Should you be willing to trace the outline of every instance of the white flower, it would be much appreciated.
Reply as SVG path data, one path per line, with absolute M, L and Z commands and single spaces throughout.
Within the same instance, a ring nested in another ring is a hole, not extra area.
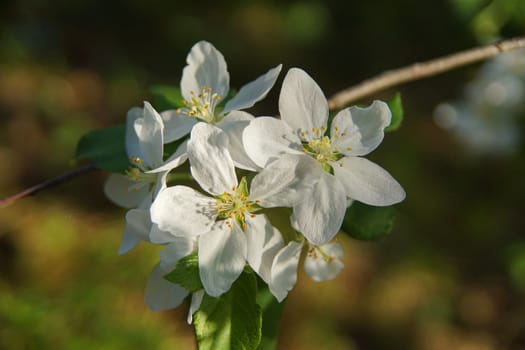
M 292 206 L 300 193 L 296 190 L 297 176 L 291 169 L 298 168 L 293 158 L 284 157 L 270 166 L 264 171 L 256 175 L 252 181 L 250 193 L 245 177 L 238 183 L 235 173 L 233 161 L 228 151 L 228 137 L 221 129 L 205 123 L 199 123 L 193 128 L 188 146 L 188 154 L 191 166 L 191 173 L 200 186 L 214 197 L 206 196 L 191 188 L 184 186 L 169 187 L 160 192 L 151 207 L 151 219 L 160 229 L 174 235 L 198 240 L 199 274 L 205 290 L 207 294 L 216 297 L 227 291 L 243 270 L 247 261 L 253 269 L 262 276 L 267 276 L 266 272 L 273 261 L 274 254 L 283 244 L 279 231 L 272 227 L 265 215 L 254 214 L 262 207 Z
M 324 281 L 332 279 L 337 276 L 344 266 L 341 260 L 343 257 L 343 250 L 341 245 L 336 242 L 331 242 L 320 246 L 310 245 L 305 259 L 304 266 L 306 273 L 315 281 Z
M 141 240 L 148 240 L 149 230 L 151 223 L 149 217 L 149 207 L 154 197 L 161 189 L 166 187 L 166 177 L 169 172 L 180 165 L 187 159 L 186 150 L 186 143 L 183 143 L 169 159 L 163 162 L 163 135 L 164 127 L 162 119 L 149 103 L 145 101 L 144 108 L 133 108 L 128 111 L 126 129 L 126 151 L 132 165 L 125 175 L 117 174 L 111 174 L 105 185 L 104 190 L 107 197 L 118 205 L 127 208 L 136 208 L 129 211 L 126 215 L 126 225 L 119 253 L 123 254 L 130 250 Z
M 243 142 L 246 152 L 259 167 L 266 167 L 284 156 L 301 158 L 294 163 L 302 167 L 301 171 L 295 170 L 296 174 L 302 176 L 304 197 L 293 208 L 292 224 L 313 244 L 321 245 L 330 241 L 340 229 L 349 198 L 371 205 L 380 206 L 392 205 L 403 200 L 405 196 L 404 190 L 390 174 L 377 165 L 361 157 L 373 151 L 382 141 L 384 134 L 384 128 L 390 124 L 391 114 L 386 103 L 375 101 L 369 108 L 350 107 L 339 112 L 332 121 L 329 136 L 325 135 L 328 125 L 328 105 L 322 91 L 312 78 L 300 69 L 291 69 L 285 78 L 280 96 L 279 105 L 281 120 L 268 117 L 255 118 L 243 132 Z
M 168 160 L 163 161 L 164 143 L 164 125 L 161 117 L 148 102 L 144 102 L 144 108 L 133 108 L 128 111 L 126 126 L 126 152 L 129 158 L 131 166 L 126 175 L 112 174 L 105 185 L 105 192 L 109 199 L 118 205 L 127 208 L 141 207 L 144 201 L 151 202 L 153 197 L 165 184 L 163 177 L 171 170 L 179 166 L 187 159 L 186 150 L 186 143 L 182 144 Z
M 230 152 L 236 166 L 249 170 L 258 170 L 255 164 L 246 156 L 242 147 L 242 131 L 254 117 L 249 114 L 239 111 L 253 106 L 257 102 L 264 98 L 273 86 L 281 70 L 282 65 L 277 66 L 255 80 L 243 86 L 236 95 L 225 103 L 224 107 L 220 106 L 221 101 L 228 96 L 230 79 L 226 63 L 222 54 L 211 44 L 205 41 L 200 41 L 193 46 L 187 57 L 188 65 L 184 68 L 181 83 L 181 91 L 185 107 L 175 110 L 166 111 L 161 114 L 166 126 L 165 142 L 171 142 L 187 135 L 195 124 L 201 121 L 216 125 L 222 129 L 228 134 L 232 148 Z
M 272 251 L 273 260 L 270 268 L 265 270 L 261 276 L 268 285 L 270 290 L 280 303 L 294 286 L 297 279 L 297 269 L 301 253 L 305 243 L 304 241 L 300 242 L 292 241 L 282 248 L 282 243 L 274 247 L 281 247 L 276 253 Z M 308 247 L 308 251 L 304 260 L 304 268 L 308 275 L 315 281 L 324 281 L 332 279 L 337 276 L 344 266 L 341 260 L 343 256 L 343 251 L 341 245 L 335 242 L 331 242 L 321 246 L 317 246 L 307 243 Z

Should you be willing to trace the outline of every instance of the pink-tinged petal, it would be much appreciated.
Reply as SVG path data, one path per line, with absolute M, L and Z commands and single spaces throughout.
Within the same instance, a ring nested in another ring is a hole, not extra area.
M 193 316 L 195 312 L 199 310 L 201 304 L 204 296 L 205 294 L 204 290 L 195 291 L 192 295 L 189 311 L 188 310 L 187 322 L 190 326 L 192 324 L 193 320 Z
M 164 123 L 164 143 L 169 143 L 180 139 L 184 137 L 190 133 L 193 127 L 198 121 L 195 117 L 190 117 L 183 113 L 177 113 L 177 110 L 168 110 L 160 113 L 162 119 Z
M 270 162 L 275 160 L 284 154 L 303 154 L 301 141 L 293 132 L 289 126 L 281 120 L 270 117 L 260 117 L 254 119 L 245 129 L 242 136 L 244 148 L 248 156 L 260 167 L 264 167 Z
M 128 157 L 142 157 L 139 143 L 139 139 L 135 131 L 135 121 L 140 118 L 143 118 L 144 113 L 143 108 L 133 107 L 127 112 L 126 125 L 126 150 Z
M 331 125 L 331 139 L 334 147 L 337 147 L 341 153 L 350 156 L 358 156 L 365 155 L 373 151 L 382 141 L 384 137 L 384 129 L 390 124 L 391 118 L 391 113 L 387 104 L 381 101 L 376 100 L 368 108 L 354 107 L 350 107 L 339 112 L 335 117 Z
M 145 295 L 145 304 L 153 311 L 159 311 L 171 309 L 178 307 L 189 293 L 186 289 L 176 284 L 169 282 L 163 278 L 167 272 L 162 269 L 160 265 L 156 265 L 152 271 L 146 286 Z
M 234 168 L 234 163 L 228 151 L 228 137 L 222 130 L 210 124 L 204 123 L 199 123 L 193 128 L 190 141 L 188 143 L 188 155 L 190 162 L 190 170 L 194 178 L 205 191 L 215 195 L 227 192 L 231 192 L 233 187 L 237 186 L 237 180 Z
M 291 207 L 301 200 L 305 193 L 318 179 L 322 174 L 322 170 L 318 163 L 312 158 L 304 154 L 285 154 L 265 167 L 262 171 L 253 178 L 250 190 L 250 200 L 259 200 L 261 206 L 266 208 L 275 207 Z
M 136 120 L 134 125 L 135 131 L 139 140 L 139 144 L 141 152 L 140 156 L 144 162 L 146 166 L 152 169 L 161 165 L 163 161 L 163 130 L 164 128 L 162 120 L 160 116 L 148 102 L 144 102 L 144 117 Z
M 283 301 L 294 286 L 297 280 L 297 268 L 303 243 L 293 241 L 288 243 L 288 245 L 281 249 L 274 259 L 271 270 L 271 280 L 269 284 L 269 289 L 279 302 Z
M 120 174 L 111 174 L 108 178 L 104 186 L 104 193 L 112 202 L 119 206 L 130 209 L 138 207 L 150 194 L 149 186 L 143 186 L 135 190 L 134 187 L 137 184 L 125 176 Z
M 254 118 L 251 114 L 240 111 L 232 111 L 216 125 L 220 128 L 228 135 L 229 144 L 228 148 L 235 166 L 238 168 L 257 172 L 261 169 L 256 165 L 246 153 L 243 146 L 242 137 L 244 130 Z
M 332 239 L 340 229 L 342 224 L 347 205 L 345 190 L 342 184 L 333 176 L 327 173 L 323 173 L 319 180 L 303 198 L 303 201 L 294 206 L 292 222 L 296 225 L 296 229 L 301 232 L 312 243 L 316 245 L 321 245 L 326 243 Z
M 190 90 L 196 94 L 200 93 L 202 87 L 211 88 L 213 93 L 217 93 L 222 98 L 226 98 L 229 88 L 229 74 L 227 70 L 227 66 L 223 56 L 213 45 L 205 41 L 200 41 L 193 46 L 187 57 L 187 61 L 188 65 L 183 69 L 181 84 L 181 92 L 184 98 L 189 101 L 192 97 Z
M 252 268 L 266 283 L 270 283 L 271 277 L 271 269 L 274 258 L 279 251 L 284 246 L 284 242 L 281 233 L 274 227 L 271 224 L 265 215 L 257 215 L 255 218 L 247 217 L 246 222 L 247 226 L 245 231 L 247 243 L 247 254 L 246 259 L 248 263 Z
M 253 106 L 257 102 L 263 99 L 268 93 L 275 83 L 282 68 L 282 64 L 280 64 L 255 80 L 243 86 L 233 98 L 226 103 L 223 113 L 227 113 L 231 111 L 245 109 Z
M 199 274 L 206 293 L 213 297 L 217 297 L 229 290 L 234 281 L 237 279 L 244 269 L 247 246 L 244 232 L 234 223 L 231 229 L 224 220 L 218 222 L 212 227 L 210 231 L 200 235 L 198 242 Z
M 152 222 L 157 224 L 161 230 L 169 232 L 176 236 L 190 237 L 195 237 L 202 233 L 207 232 L 215 221 L 217 215 L 215 203 L 215 199 L 201 194 L 192 188 L 184 186 L 169 187 L 159 193 L 151 206 L 150 212 Z
M 306 273 L 315 281 L 324 281 L 333 279 L 337 276 L 344 266 L 341 260 L 343 257 L 343 250 L 341 244 L 336 242 L 332 242 L 318 247 L 312 246 L 309 251 L 305 259 L 304 266 Z M 318 251 L 322 249 L 322 253 Z
M 151 222 L 149 212 L 148 210 L 138 209 L 131 209 L 126 214 L 125 223 L 125 227 L 122 240 L 121 245 L 119 249 L 119 254 L 124 254 L 133 248 L 141 241 L 148 241 L 151 227 Z
M 291 127 L 294 132 L 304 140 L 310 141 L 319 137 L 312 129 L 320 129 L 322 135 L 326 129 L 321 129 L 327 127 L 328 113 L 328 106 L 327 101 L 322 91 L 315 81 L 304 71 L 296 68 L 291 68 L 288 72 L 283 82 L 279 100 L 279 109 L 282 120 Z
M 176 266 L 179 260 L 189 255 L 194 252 L 195 248 L 195 240 L 184 237 L 174 237 L 170 244 L 167 245 L 159 254 L 161 259 L 160 264 L 164 271 L 171 272 Z
M 401 186 L 386 170 L 374 163 L 364 158 L 358 157 L 345 157 L 333 165 L 334 173 L 343 185 L 347 196 L 363 203 L 375 206 L 388 206 L 402 201 L 405 197 L 405 192 Z

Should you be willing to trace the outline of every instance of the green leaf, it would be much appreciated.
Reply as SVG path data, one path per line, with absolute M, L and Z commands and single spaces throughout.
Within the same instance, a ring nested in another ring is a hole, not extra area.
M 262 335 L 261 342 L 257 350 L 273 350 L 276 348 L 279 324 L 284 306 L 284 301 L 280 303 L 277 300 L 270 291 L 265 282 L 258 278 L 257 304 L 262 308 Z
M 513 243 L 506 250 L 505 255 L 505 259 L 507 263 L 507 272 L 513 285 L 520 291 L 525 291 L 525 243 L 517 241 Z
M 164 276 L 165 279 L 173 283 L 178 284 L 187 289 L 191 292 L 195 292 L 199 290 L 203 289 L 199 274 L 198 260 L 198 256 L 196 253 L 187 256 L 179 260 L 174 270 Z
M 148 91 L 153 96 L 153 104 L 157 110 L 161 111 L 183 107 L 183 99 L 180 88 L 171 86 L 159 85 L 151 87 Z
M 392 206 L 380 207 L 371 206 L 358 202 L 354 202 L 347 210 L 343 223 L 342 228 L 345 232 L 353 238 L 361 240 L 377 240 L 390 233 L 393 226 L 394 218 L 394 211 Z
M 389 126 L 385 128 L 385 132 L 397 131 L 401 125 L 404 115 L 403 107 L 402 105 L 401 94 L 398 92 L 387 102 L 392 114 L 391 122 Z
M 228 292 L 216 299 L 205 294 L 199 310 L 194 314 L 194 325 L 198 342 L 199 350 L 252 350 L 257 349 L 261 339 L 262 313 L 256 302 L 257 283 L 254 274 L 245 272 L 241 275 Z
M 129 166 L 129 162 L 125 147 L 125 125 L 116 126 L 92 131 L 82 136 L 77 146 L 76 155 L 76 160 L 87 160 L 100 169 L 115 172 L 124 172 Z

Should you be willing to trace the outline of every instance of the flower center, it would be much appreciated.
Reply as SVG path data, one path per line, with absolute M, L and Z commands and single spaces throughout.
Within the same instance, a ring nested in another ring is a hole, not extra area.
M 320 258 L 327 262 L 331 262 L 336 258 L 324 252 L 321 246 L 317 246 L 311 245 L 310 246 L 307 253 L 308 257 L 309 257 L 316 260 L 320 259 Z
M 240 182 L 239 186 L 231 188 L 233 192 L 224 192 L 223 194 L 215 196 L 216 200 L 215 204 L 217 213 L 220 218 L 235 220 L 242 229 L 246 229 L 246 215 L 250 215 L 252 217 L 256 217 L 253 213 L 260 209 L 259 202 L 258 200 L 254 201 L 250 201 L 248 198 L 249 196 L 246 179 L 244 176 Z M 227 225 L 232 228 L 231 224 L 228 220 Z
M 134 191 L 138 191 L 145 186 L 149 186 L 157 182 L 157 174 L 150 174 L 146 173 L 149 169 L 145 165 L 143 160 L 139 157 L 135 156 L 131 156 L 130 159 L 131 166 L 125 173 L 128 178 L 135 183 L 127 190 Z
M 198 94 L 193 91 L 189 91 L 191 96 L 190 100 L 183 100 L 184 107 L 177 110 L 178 114 L 183 112 L 188 115 L 202 120 L 206 122 L 211 123 L 216 122 L 215 117 L 215 109 L 221 98 L 221 96 L 216 93 L 212 93 L 212 88 L 203 86 Z
M 330 138 L 327 136 L 323 136 L 312 141 L 303 143 L 303 152 L 304 152 L 312 157 L 317 160 L 325 171 L 329 172 L 331 171 L 331 167 L 330 163 L 341 159 L 342 154 L 332 147 Z

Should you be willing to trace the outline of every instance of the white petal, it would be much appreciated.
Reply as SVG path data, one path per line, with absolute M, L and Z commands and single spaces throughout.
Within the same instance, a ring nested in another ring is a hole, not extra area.
M 305 193 L 317 180 L 322 170 L 318 163 L 312 158 L 303 154 L 296 155 L 286 154 L 277 160 L 272 162 L 253 178 L 250 190 L 250 199 L 255 200 L 260 200 L 260 205 L 265 208 L 276 207 L 291 207 L 301 200 Z
M 355 106 L 342 110 L 337 114 L 332 122 L 331 129 L 331 138 L 334 147 L 338 147 L 343 154 L 351 156 L 356 156 L 365 155 L 371 152 L 382 142 L 384 135 L 384 128 L 390 124 L 391 114 L 387 104 L 381 101 L 375 100 L 373 104 L 366 108 L 356 107 Z
M 164 244 L 169 243 L 174 241 L 178 238 L 181 238 L 176 236 L 167 231 L 164 231 L 159 228 L 158 225 L 153 223 L 150 231 L 149 238 L 150 242 L 151 242 L 155 244 Z
M 268 220 L 265 215 L 257 215 L 255 218 L 247 217 L 246 220 L 247 227 L 245 231 L 247 243 L 247 254 L 246 259 L 248 263 L 266 283 L 270 283 L 271 277 L 271 269 L 274 258 L 280 249 L 285 245 L 281 234 Z
M 161 172 L 157 174 L 157 179 L 155 183 L 155 188 L 153 189 L 151 199 L 147 206 L 143 207 L 145 209 L 149 209 L 151 206 L 151 204 L 156 197 L 158 193 L 163 190 L 167 187 L 167 181 L 168 171 L 164 171 L 166 172 Z
M 386 170 L 374 163 L 364 158 L 358 157 L 345 157 L 333 165 L 334 173 L 343 185 L 347 196 L 353 199 L 370 205 L 379 206 L 388 206 L 402 201 L 405 197 L 405 192 L 401 186 Z
M 164 249 L 159 253 L 161 261 L 160 260 L 160 265 L 165 272 L 167 273 L 171 272 L 176 266 L 179 260 L 187 256 L 193 252 L 195 248 L 194 240 L 183 237 L 175 237 L 171 243 L 167 245 L 165 249 Z
M 229 144 L 228 148 L 233 161 L 236 167 L 239 168 L 252 171 L 259 171 L 260 169 L 245 152 L 242 137 L 244 130 L 254 118 L 251 114 L 240 111 L 232 111 L 216 125 L 220 128 L 228 135 Z
M 312 129 L 320 129 L 327 126 L 328 114 L 328 106 L 326 98 L 318 85 L 307 73 L 300 69 L 292 68 L 288 72 L 283 82 L 279 100 L 279 109 L 282 120 L 290 126 L 298 136 L 302 130 L 305 132 L 304 136 L 301 135 L 302 139 L 310 141 L 319 136 L 312 134 Z
M 160 311 L 175 308 L 181 304 L 186 296 L 189 294 L 187 290 L 180 286 L 164 279 L 163 276 L 167 273 L 157 264 L 152 271 L 146 286 L 145 295 L 145 302 L 152 311 Z
M 205 191 L 214 195 L 232 191 L 232 187 L 238 185 L 233 162 L 227 148 L 228 142 L 227 135 L 220 129 L 210 124 L 204 123 L 199 123 L 193 128 L 190 141 L 188 143 L 188 155 L 190 162 L 190 170 L 194 178 Z
M 148 210 L 138 209 L 133 209 L 126 212 L 125 223 L 125 227 L 122 240 L 121 245 L 119 249 L 119 254 L 124 254 L 133 248 L 141 241 L 148 241 L 151 227 L 151 222 L 149 212 Z
M 153 170 L 146 172 L 149 173 L 168 172 L 176 168 L 181 165 L 186 161 L 188 157 L 187 152 L 187 145 L 188 141 L 184 141 L 177 149 L 163 164 Z
M 134 126 L 139 142 L 141 153 L 140 155 L 146 165 L 150 168 L 155 168 L 161 165 L 163 161 L 162 159 L 163 155 L 163 124 L 162 119 L 159 115 L 148 102 L 144 102 L 144 117 L 136 120 Z
M 142 108 L 137 107 L 133 107 L 127 112 L 126 125 L 126 150 L 128 157 L 134 156 L 138 156 L 142 157 L 140 148 L 139 144 L 139 140 L 135 131 L 135 121 L 140 118 L 143 118 L 144 112 Z
M 206 293 L 213 297 L 217 297 L 229 290 L 234 281 L 237 279 L 244 269 L 247 245 L 245 236 L 241 229 L 234 223 L 231 229 L 226 225 L 224 220 L 215 224 L 210 231 L 199 236 L 198 245 L 199 271 L 200 277 Z
M 302 233 L 313 244 L 320 245 L 330 241 L 337 233 L 341 227 L 346 209 L 346 195 L 343 185 L 333 176 L 327 173 L 323 173 L 319 180 L 304 197 L 303 201 L 294 206 L 293 211 L 293 217 L 292 221 L 297 225 L 296 229 Z
M 186 101 L 191 99 L 190 90 L 198 94 L 203 87 L 212 89 L 212 93 L 216 93 L 224 99 L 227 95 L 229 87 L 229 74 L 227 70 L 227 66 L 223 56 L 213 45 L 205 41 L 200 41 L 193 46 L 187 57 L 187 61 L 188 65 L 184 68 L 181 83 L 181 92 Z
M 194 237 L 209 230 L 217 215 L 215 208 L 215 199 L 201 194 L 190 187 L 182 186 L 169 187 L 159 193 L 156 198 L 151 207 L 151 218 L 152 222 L 157 224 L 161 230 L 169 232 L 177 236 Z
M 273 261 L 271 272 L 271 280 L 269 284 L 269 289 L 279 302 L 285 299 L 288 293 L 295 285 L 297 278 L 297 268 L 303 243 L 293 241 L 288 243 L 288 245 L 281 249 Z
M 337 276 L 344 266 L 341 260 L 343 257 L 343 250 L 341 245 L 336 242 L 331 242 L 319 247 L 325 255 L 318 252 L 317 247 L 311 247 L 310 250 L 305 259 L 304 266 L 306 273 L 315 281 L 324 281 L 333 279 Z
M 205 294 L 204 290 L 195 291 L 192 295 L 190 306 L 188 313 L 187 319 L 187 323 L 191 325 L 193 321 L 193 316 L 195 312 L 199 310 L 201 304 L 204 296 Z
M 195 117 L 190 117 L 183 113 L 177 113 L 177 110 L 168 110 L 160 113 L 162 119 L 164 123 L 164 143 L 169 143 L 180 139 L 190 133 L 193 127 L 198 121 Z
M 231 111 L 245 109 L 253 106 L 257 102 L 263 99 L 274 85 L 282 68 L 282 64 L 280 64 L 255 80 L 243 86 L 233 98 L 226 103 L 223 113 L 227 113 Z
M 144 186 L 137 190 L 130 189 L 137 184 L 124 175 L 114 173 L 109 176 L 104 186 L 104 193 L 111 201 L 119 206 L 126 208 L 137 208 L 141 202 L 150 195 L 149 186 Z
M 300 139 L 296 136 L 287 124 L 278 119 L 270 117 L 260 117 L 254 119 L 245 129 L 242 137 L 244 148 L 249 157 L 260 167 L 264 167 L 270 162 L 278 158 L 282 155 L 287 153 L 296 154 L 302 154 L 302 147 Z

